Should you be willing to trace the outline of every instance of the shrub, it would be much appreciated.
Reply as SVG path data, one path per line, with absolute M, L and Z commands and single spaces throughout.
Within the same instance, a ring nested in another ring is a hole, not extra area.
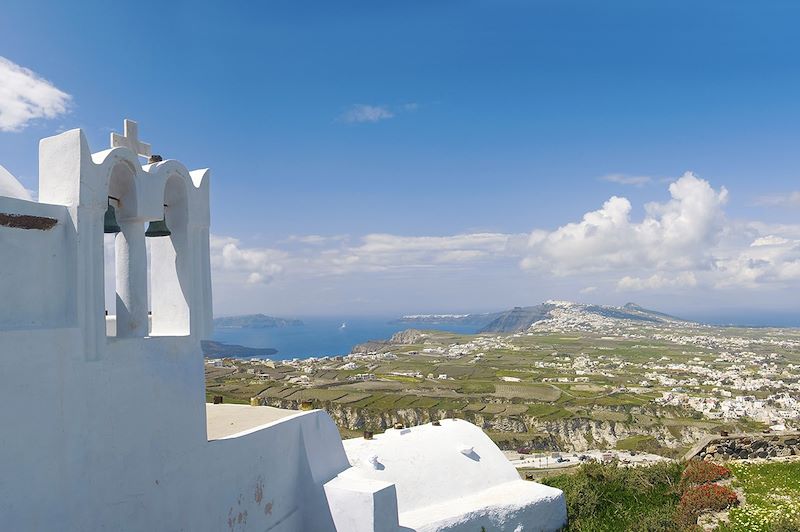
M 676 521 L 686 526 L 688 526 L 696 524 L 698 516 L 705 512 L 713 512 L 723 510 L 738 504 L 738 498 L 735 492 L 728 487 L 713 483 L 708 483 L 698 486 L 690 487 L 685 490 L 678 504 L 676 511 Z
M 681 482 L 688 485 L 703 484 L 713 482 L 731 477 L 731 471 L 726 467 L 715 464 L 711 462 L 701 461 L 694 460 L 688 463 L 681 477 Z
M 672 521 L 679 498 L 677 487 L 683 466 L 676 463 L 660 463 L 645 467 L 627 468 L 615 464 L 585 463 L 574 474 L 551 477 L 541 480 L 546 484 L 560 488 L 564 491 L 569 519 L 568 531 L 580 531 L 675 532 L 685 530 Z

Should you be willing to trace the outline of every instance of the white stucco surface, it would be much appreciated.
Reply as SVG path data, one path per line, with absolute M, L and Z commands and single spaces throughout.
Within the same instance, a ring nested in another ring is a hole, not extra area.
M 75 129 L 40 141 L 38 203 L 0 190 L 0 394 L 0 529 L 12 531 L 310 531 L 481 530 L 552 530 L 564 520 L 561 492 L 519 480 L 512 466 L 479 428 L 462 421 L 444 421 L 441 427 L 424 426 L 380 435 L 373 441 L 347 441 L 346 449 L 330 416 L 321 411 L 297 412 L 239 405 L 206 405 L 201 339 L 210 337 L 212 302 L 209 251 L 209 170 L 190 170 L 173 160 L 144 164 L 137 154 L 150 153 L 150 146 L 131 136 L 139 128 L 127 121 L 124 134 L 112 137 L 114 148 L 92 153 L 82 131 Z M 105 309 L 103 217 L 112 200 L 122 232 L 115 235 L 115 309 Z M 164 218 L 172 234 L 153 239 L 146 261 L 145 224 Z
M 0 164 L 0 196 L 8 197 L 18 199 L 31 201 L 31 195 L 7 169 Z
M 206 403 L 207 434 L 209 440 L 225 438 L 245 432 L 249 432 L 288 417 L 296 416 L 303 414 L 295 410 L 288 410 L 265 406 L 254 406 L 234 404 L 214 404 Z
M 562 492 L 557 489 L 521 480 L 515 468 L 479 427 L 461 419 L 442 420 L 440 426 L 429 424 L 400 430 L 390 429 L 371 440 L 360 438 L 344 440 L 344 446 L 352 467 L 337 477 L 351 480 L 364 479 L 395 484 L 400 526 L 420 531 L 449 530 L 479 530 L 482 525 L 488 530 L 558 530 L 566 520 L 566 509 Z

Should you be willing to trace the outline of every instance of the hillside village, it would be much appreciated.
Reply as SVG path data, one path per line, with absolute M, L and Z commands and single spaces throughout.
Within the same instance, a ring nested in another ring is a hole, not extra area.
M 368 343 L 345 355 L 283 361 L 222 359 L 207 360 L 208 394 L 229 394 L 229 400 L 249 402 L 252 396 L 265 404 L 300 407 L 304 402 L 328 409 L 345 432 L 367 428 L 380 430 L 396 423 L 456 415 L 478 423 L 502 446 L 514 445 L 557 450 L 581 450 L 597 445 L 613 448 L 635 440 L 671 456 L 706 434 L 726 430 L 784 430 L 800 427 L 800 331 L 789 329 L 743 329 L 715 327 L 663 317 L 656 321 L 610 317 L 614 312 L 558 301 L 549 317 L 515 333 L 468 335 L 431 331 L 405 330 L 383 344 Z

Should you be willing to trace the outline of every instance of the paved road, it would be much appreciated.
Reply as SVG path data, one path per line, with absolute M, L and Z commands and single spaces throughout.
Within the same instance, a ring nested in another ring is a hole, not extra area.
M 526 455 L 511 451 L 504 451 L 505 455 L 514 466 L 519 469 L 557 469 L 575 466 L 581 463 L 579 457 L 584 456 L 597 461 L 603 461 L 605 456 L 609 455 L 618 460 L 625 466 L 647 465 L 663 461 L 669 461 L 670 459 L 657 455 L 645 453 L 637 453 L 633 455 L 626 451 L 610 450 L 590 450 L 585 452 L 575 453 L 543 453 Z M 559 455 L 568 461 L 560 462 L 556 460 Z

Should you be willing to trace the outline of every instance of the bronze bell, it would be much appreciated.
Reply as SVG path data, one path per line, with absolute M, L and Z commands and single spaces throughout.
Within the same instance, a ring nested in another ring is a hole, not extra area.
M 145 234 L 146 237 L 159 237 L 170 236 L 171 232 L 167 226 L 164 218 L 157 221 L 153 221 L 149 223 L 148 228 Z
M 111 204 L 109 198 L 107 210 L 104 216 L 104 233 L 108 234 L 112 234 L 119 233 L 121 230 L 116 220 L 115 211 L 114 207 Z
M 171 232 L 166 224 L 165 215 L 161 220 L 155 221 L 150 222 L 146 231 L 145 236 L 148 237 L 159 237 L 170 236 Z M 165 203 L 164 208 L 168 207 Z

